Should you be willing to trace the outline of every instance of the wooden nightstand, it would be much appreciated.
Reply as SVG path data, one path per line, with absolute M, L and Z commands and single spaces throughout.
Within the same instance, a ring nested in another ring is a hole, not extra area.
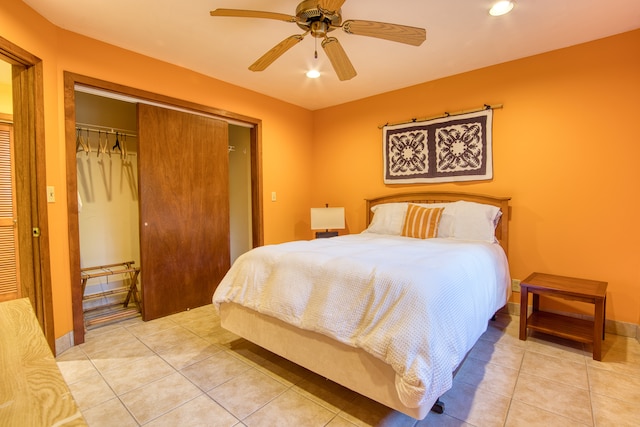
M 602 341 L 604 337 L 604 332 L 607 282 L 560 276 L 535 272 L 521 282 L 520 321 L 520 329 L 519 338 L 526 341 L 527 329 L 535 330 L 545 333 L 585 343 L 593 343 L 593 360 L 601 360 Z M 540 295 L 544 295 L 590 303 L 594 304 L 594 321 L 542 311 L 538 308 Z M 528 317 L 528 293 L 533 293 L 533 312 Z

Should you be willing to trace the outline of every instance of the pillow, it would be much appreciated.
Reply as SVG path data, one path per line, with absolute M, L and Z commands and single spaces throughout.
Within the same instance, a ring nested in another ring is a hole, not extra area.
M 408 203 L 388 203 L 374 206 L 370 209 L 374 214 L 373 218 L 368 228 L 364 232 L 393 235 L 401 235 L 403 224 L 407 209 Z
M 495 242 L 495 229 L 502 213 L 498 207 L 474 202 L 458 201 L 454 202 L 434 203 L 416 204 L 426 208 L 445 208 L 441 215 L 436 236 L 440 238 L 452 238 L 464 240 L 475 240 L 491 242 Z M 371 208 L 374 216 L 370 225 L 364 232 L 394 235 L 401 235 L 407 210 L 409 203 L 403 202 L 401 203 L 390 203 L 377 205 Z
M 492 243 L 496 242 L 495 235 L 495 229 L 502 213 L 497 206 L 483 204 L 474 202 L 459 201 L 454 203 L 456 205 L 451 207 L 451 212 L 454 218 L 451 237 L 458 239 L 467 240 L 487 241 Z
M 393 202 L 374 206 L 370 209 L 374 214 L 373 218 L 368 228 L 363 231 L 372 233 L 394 235 L 401 235 L 409 202 Z M 452 237 L 453 213 L 448 213 L 448 209 L 445 209 L 441 217 L 438 228 L 437 237 Z M 429 203 L 417 205 L 429 208 L 442 207 L 446 207 L 452 205 L 452 203 Z
M 418 204 L 418 206 L 429 208 L 445 208 L 441 216 L 438 227 L 437 238 L 448 238 L 453 236 L 453 226 L 455 218 L 455 202 L 446 202 L 442 203 L 426 203 Z
M 407 210 L 402 231 L 402 236 L 424 239 L 433 238 L 437 236 L 438 227 L 444 208 L 429 208 L 420 206 L 413 204 L 409 204 Z

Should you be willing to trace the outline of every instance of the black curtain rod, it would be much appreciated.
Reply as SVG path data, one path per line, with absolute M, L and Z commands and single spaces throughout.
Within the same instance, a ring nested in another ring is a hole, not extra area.
M 419 122 L 442 118 L 459 115 L 481 111 L 491 109 L 499 109 L 503 108 L 503 104 L 495 104 L 491 105 L 487 104 L 482 105 L 484 106 L 473 109 L 467 110 L 463 110 L 451 113 L 445 112 L 439 115 L 435 115 L 430 117 L 420 118 L 413 118 L 409 120 L 398 122 L 390 123 L 386 123 L 377 127 L 382 130 L 385 126 L 389 126 Z

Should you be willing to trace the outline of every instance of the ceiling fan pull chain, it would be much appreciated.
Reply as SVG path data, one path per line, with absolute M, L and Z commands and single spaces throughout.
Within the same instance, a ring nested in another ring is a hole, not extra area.
M 318 58 L 317 47 L 317 40 L 319 39 L 315 38 L 314 37 L 315 48 L 314 55 L 314 59 L 317 59 Z

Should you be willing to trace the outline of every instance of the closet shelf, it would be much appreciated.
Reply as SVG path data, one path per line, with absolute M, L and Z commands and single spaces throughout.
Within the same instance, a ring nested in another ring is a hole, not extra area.
M 141 311 L 141 301 L 137 285 L 140 268 L 134 266 L 135 261 L 129 261 L 127 262 L 82 268 L 80 269 L 83 301 L 93 300 L 109 296 L 127 293 L 124 302 L 113 303 L 113 302 L 83 309 L 85 321 L 85 329 L 102 323 L 109 322 L 137 316 Z M 86 286 L 89 279 L 101 277 L 111 276 L 114 275 L 122 275 L 130 281 L 127 286 L 120 287 L 86 295 Z M 134 303 L 135 307 L 129 307 L 129 303 L 132 299 Z

